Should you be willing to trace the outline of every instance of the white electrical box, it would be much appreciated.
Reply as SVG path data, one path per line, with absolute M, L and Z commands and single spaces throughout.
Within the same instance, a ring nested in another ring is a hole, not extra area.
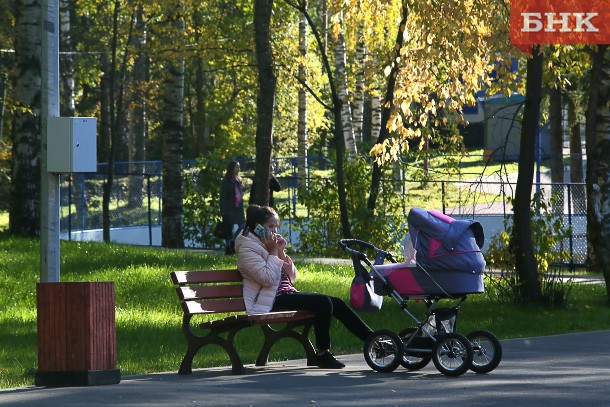
M 97 154 L 96 125 L 97 119 L 92 117 L 48 117 L 47 126 L 47 171 L 53 173 L 90 172 L 97 172 Z

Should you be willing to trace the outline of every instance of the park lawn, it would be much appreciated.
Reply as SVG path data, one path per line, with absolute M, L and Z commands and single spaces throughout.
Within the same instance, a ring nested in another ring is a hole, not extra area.
M 235 266 L 235 257 L 187 250 L 176 250 L 101 243 L 65 242 L 61 243 L 61 281 L 113 281 L 115 285 L 117 350 L 117 366 L 123 375 L 157 372 L 177 372 L 187 345 L 181 331 L 181 308 L 169 277 L 169 271 L 178 270 L 231 268 Z M 37 366 L 36 308 L 35 289 L 39 278 L 39 241 L 34 239 L 0 238 L 1 277 L 4 283 L 0 287 L 0 388 L 22 387 L 33 384 Z M 488 329 L 502 339 L 511 338 L 610 329 L 610 311 L 604 285 L 574 285 L 569 305 L 560 308 L 494 303 L 484 294 L 471 296 L 461 307 L 458 322 L 458 329 L 465 334 L 477 328 Z M 348 299 L 353 270 L 350 265 L 305 263 L 296 261 L 300 274 L 297 285 L 301 290 L 322 292 Z M 414 324 L 392 299 L 386 297 L 382 311 L 360 315 L 374 329 L 388 328 L 397 331 Z M 263 340 L 257 329 L 247 329 L 237 334 L 237 342 L 245 364 L 253 364 Z M 333 351 L 337 354 L 361 353 L 362 344 L 337 323 L 332 327 Z M 194 361 L 193 368 L 230 365 L 229 360 L 220 347 L 210 346 L 198 354 Z M 305 357 L 302 349 L 295 341 L 283 340 L 271 351 L 270 360 L 278 361 Z M 420 319 L 425 311 L 423 304 L 414 302 L 409 307 Z

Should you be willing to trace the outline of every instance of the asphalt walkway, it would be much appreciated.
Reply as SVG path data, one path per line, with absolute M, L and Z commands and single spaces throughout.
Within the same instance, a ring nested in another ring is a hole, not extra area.
M 40 406 L 44 407 L 117 406 L 310 406 L 314 405 L 329 406 L 501 406 L 606 406 L 610 404 L 610 353 L 607 345 L 610 341 L 610 331 L 593 332 L 508 340 L 502 341 L 504 357 L 498 368 L 487 375 L 468 372 L 457 378 L 446 377 L 438 372 L 432 364 L 418 372 L 410 372 L 400 367 L 393 373 L 377 373 L 369 368 L 361 354 L 338 356 L 348 367 L 338 371 L 306 367 L 304 359 L 270 364 L 266 367 L 247 366 L 248 371 L 245 375 L 233 376 L 228 367 L 199 370 L 188 376 L 166 373 L 122 377 L 121 383 L 115 385 L 65 388 L 50 388 L 34 387 L 0 390 L 0 406 Z

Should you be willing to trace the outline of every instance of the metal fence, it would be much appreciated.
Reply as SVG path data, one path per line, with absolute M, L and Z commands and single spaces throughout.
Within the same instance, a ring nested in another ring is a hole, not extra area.
M 118 163 L 114 164 L 114 181 L 110 197 L 110 228 L 121 229 L 135 236 L 137 229 L 144 237 L 140 244 L 155 245 L 161 244 L 155 236 L 160 231 L 162 198 L 161 161 Z M 510 202 L 513 197 L 516 183 L 516 173 L 503 176 L 457 180 L 434 180 L 434 194 L 427 192 L 418 198 L 418 205 L 430 209 L 435 209 L 457 218 L 474 218 L 482 223 L 486 232 L 486 241 L 504 229 L 504 222 L 512 213 Z M 62 175 L 60 195 L 60 225 L 63 239 L 83 239 L 82 233 L 100 232 L 102 228 L 102 206 L 103 188 L 107 175 L 107 165 L 100 164 L 97 173 L 79 173 Z M 571 235 L 560 243 L 559 249 L 569 249 L 572 266 L 584 265 L 587 250 L 586 229 L 586 200 L 584 183 L 550 184 L 548 176 L 543 173 L 536 178 L 542 181 L 534 184 L 534 190 L 543 192 L 547 201 L 554 194 L 553 213 L 560 216 L 565 226 L 572 229 Z M 309 182 L 313 177 L 321 177 L 333 165 L 325 158 L 308 156 L 305 175 L 299 174 L 298 167 L 299 157 L 274 159 L 273 166 L 283 190 L 275 196 L 276 206 L 289 206 L 294 214 L 297 209 L 297 186 L 304 175 Z M 405 179 L 405 171 L 396 171 L 393 176 L 382 179 L 382 188 L 391 188 L 400 196 L 405 219 L 416 195 L 421 191 L 422 182 Z M 248 191 L 254 171 L 254 160 L 242 159 L 241 164 L 242 175 Z M 194 161 L 186 161 L 183 166 L 193 176 Z M 284 217 L 285 221 L 291 222 L 289 215 Z M 442 207 L 433 207 L 442 201 Z M 222 175 L 218 174 L 218 184 Z M 328 179 L 331 184 L 335 179 Z

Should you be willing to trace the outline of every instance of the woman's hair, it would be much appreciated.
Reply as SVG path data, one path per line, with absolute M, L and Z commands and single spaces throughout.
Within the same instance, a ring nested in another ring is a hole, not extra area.
M 227 168 L 224 175 L 225 178 L 233 178 L 233 175 L 235 167 L 239 164 L 239 162 L 235 160 L 233 160 L 228 163 Z M 240 179 L 239 175 L 238 178 L 239 179 Z
M 277 217 L 279 218 L 277 212 L 272 208 L 268 206 L 261 206 L 254 204 L 247 206 L 246 213 L 246 223 L 244 229 L 243 234 L 246 235 L 255 228 L 258 223 L 262 225 L 267 222 L 270 218 Z

